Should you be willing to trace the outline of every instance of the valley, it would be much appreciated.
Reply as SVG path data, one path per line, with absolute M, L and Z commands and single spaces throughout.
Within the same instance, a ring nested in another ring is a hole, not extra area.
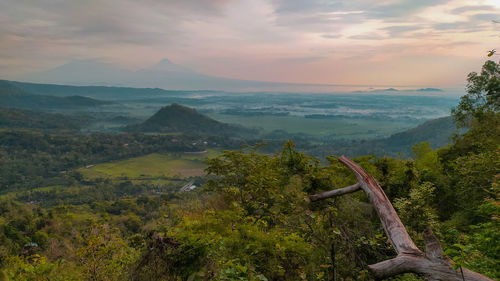
M 155 89 L 91 86 L 71 86 L 12 82 L 18 88 L 36 95 L 51 95 L 62 97 L 80 95 L 106 103 L 98 106 L 85 107 L 85 111 L 66 107 L 50 108 L 50 112 L 61 112 L 92 115 L 95 119 L 86 127 L 82 128 L 82 132 L 121 132 L 126 125 L 138 124 L 151 116 L 162 107 L 175 103 L 192 108 L 220 122 L 239 125 L 259 132 L 255 136 L 265 139 L 286 139 L 294 136 L 308 139 L 317 143 L 344 140 L 353 140 L 382 138 L 414 127 L 426 121 L 449 115 L 449 110 L 458 100 L 459 92 L 450 91 L 446 92 L 436 89 L 430 91 L 385 89 L 365 92 L 324 94 L 255 92 L 243 93 L 216 91 L 171 91 Z
M 131 158 L 114 162 L 109 162 L 80 168 L 78 170 L 82 175 L 85 180 L 102 179 L 108 179 L 118 182 L 130 181 L 135 184 L 143 183 L 155 186 L 155 185 L 162 186 L 170 183 L 176 185 L 187 183 L 190 178 L 199 177 L 203 176 L 206 165 L 206 160 L 219 154 L 218 150 L 211 149 L 199 152 L 190 152 L 166 153 L 160 154 L 156 153 L 150 154 L 144 156 Z

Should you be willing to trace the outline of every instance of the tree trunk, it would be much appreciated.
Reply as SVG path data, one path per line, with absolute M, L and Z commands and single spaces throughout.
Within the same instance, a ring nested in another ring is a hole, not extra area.
M 453 261 L 443 255 L 441 247 L 439 242 L 430 229 L 426 230 L 424 234 L 424 238 L 426 243 L 426 252 L 424 253 L 415 245 L 386 195 L 375 179 L 357 164 L 345 156 L 340 156 L 339 161 L 348 167 L 356 176 L 358 183 L 348 187 L 325 192 L 310 196 L 311 201 L 315 201 L 332 197 L 339 196 L 357 191 L 360 187 L 367 194 L 370 201 L 373 205 L 380 219 L 385 232 L 397 254 L 395 258 L 377 263 L 368 266 L 374 277 L 378 279 L 382 279 L 405 273 L 416 273 L 425 276 L 427 280 L 458 281 L 492 281 L 494 280 L 480 274 L 464 268 L 457 270 L 453 269 Z

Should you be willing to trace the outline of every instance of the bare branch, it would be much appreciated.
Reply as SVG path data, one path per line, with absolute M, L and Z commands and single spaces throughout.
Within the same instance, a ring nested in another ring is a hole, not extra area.
M 433 259 L 439 259 L 443 258 L 443 251 L 441 247 L 440 243 L 434 234 L 431 228 L 429 227 L 424 231 L 423 236 L 425 243 L 425 255 L 430 258 Z
M 360 189 L 360 183 L 356 183 L 356 184 L 345 187 L 344 188 L 336 189 L 320 193 L 312 195 L 309 197 L 312 202 L 333 197 L 340 196 L 350 193 L 352 193 Z
M 384 279 L 404 273 L 415 273 L 424 275 L 427 280 L 454 281 L 463 281 L 464 279 L 468 281 L 494 281 L 494 280 L 482 275 L 464 268 L 463 271 L 464 276 L 462 277 L 460 270 L 453 269 L 453 263 L 440 259 L 430 259 L 424 256 L 409 254 L 399 254 L 396 258 L 388 260 L 372 265 L 368 266 L 375 278 L 379 279 Z
M 392 205 L 382 189 L 373 177 L 367 173 L 357 164 L 345 156 L 340 156 L 339 161 L 351 169 L 356 176 L 362 188 L 368 196 L 369 200 L 373 205 L 378 214 L 385 232 L 394 248 L 398 254 L 403 253 L 421 254 L 421 252 L 416 246 L 410 237 Z
M 443 255 L 442 249 L 440 244 L 430 228 L 425 231 L 424 236 L 426 243 L 426 254 L 422 253 L 416 246 L 403 225 L 391 203 L 382 189 L 373 177 L 367 173 L 357 164 L 345 156 L 340 156 L 339 161 L 348 167 L 356 176 L 359 184 L 310 196 L 312 202 L 322 199 L 354 192 L 360 188 L 364 190 L 379 216 L 386 234 L 394 248 L 399 255 L 395 258 L 384 261 L 368 266 L 375 278 L 382 279 L 398 275 L 404 273 L 416 273 L 425 276 L 427 280 L 456 281 L 463 281 L 463 278 L 468 281 L 492 281 L 494 280 L 467 269 L 463 268 L 463 277 L 460 270 L 453 269 L 453 261 Z

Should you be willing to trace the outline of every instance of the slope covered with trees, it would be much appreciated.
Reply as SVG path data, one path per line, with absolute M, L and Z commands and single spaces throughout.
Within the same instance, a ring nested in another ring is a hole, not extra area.
M 457 129 L 453 121 L 453 117 L 449 116 L 427 121 L 417 127 L 394 134 L 386 138 L 377 139 L 359 140 L 343 142 L 337 142 L 312 146 L 303 149 L 308 153 L 317 157 L 323 158 L 329 155 L 337 155 L 344 154 L 353 157 L 366 155 L 385 156 L 395 157 L 399 156 L 407 158 L 411 157 L 412 153 L 411 149 L 414 144 L 424 142 L 428 142 L 432 148 L 440 148 L 452 142 L 452 137 L 457 134 L 465 132 L 466 128 Z
M 6 108 L 0 108 L 0 128 L 17 129 L 30 129 L 41 130 L 64 131 L 77 131 L 81 129 L 81 127 L 89 123 L 93 119 L 88 116 L 80 116 L 57 114 L 48 113 L 37 111 L 12 109 Z
M 7 81 L 12 84 L 32 94 L 64 97 L 76 95 L 90 97 L 97 99 L 112 100 L 118 100 L 137 99 L 146 96 L 146 97 L 157 96 L 167 96 L 176 93 L 183 92 L 181 91 L 171 91 L 158 88 L 138 88 L 122 87 L 100 86 L 80 86 L 66 85 L 48 84 L 32 83 L 13 81 Z
M 162 108 L 152 116 L 142 123 L 137 125 L 131 125 L 126 128 L 126 130 L 136 132 L 178 133 L 176 132 L 216 135 L 231 136 L 250 135 L 253 131 L 239 126 L 226 124 L 210 118 L 198 112 L 194 109 L 190 108 L 175 103 Z
M 45 95 L 37 95 L 27 92 L 8 81 L 0 80 L 0 107 L 7 107 L 29 109 L 62 109 L 84 107 L 93 107 L 104 104 L 109 103 L 104 101 L 97 100 L 90 98 L 76 95 L 64 97 L 60 97 Z

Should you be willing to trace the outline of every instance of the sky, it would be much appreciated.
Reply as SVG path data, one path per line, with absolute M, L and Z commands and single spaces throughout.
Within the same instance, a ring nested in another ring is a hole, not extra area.
M 50 69 L 75 60 L 93 60 L 112 64 L 132 70 L 148 67 L 164 58 L 208 75 L 231 78 L 280 82 L 331 84 L 355 84 L 452 87 L 465 84 L 467 74 L 472 71 L 478 71 L 486 59 L 487 50 L 500 47 L 500 19 L 500 0 L 469 1 L 445 0 L 408 0 L 404 1 L 386 0 L 375 1 L 361 0 L 338 1 L 316 0 L 69 0 L 0 0 L 0 78 L 14 79 L 26 73 Z

